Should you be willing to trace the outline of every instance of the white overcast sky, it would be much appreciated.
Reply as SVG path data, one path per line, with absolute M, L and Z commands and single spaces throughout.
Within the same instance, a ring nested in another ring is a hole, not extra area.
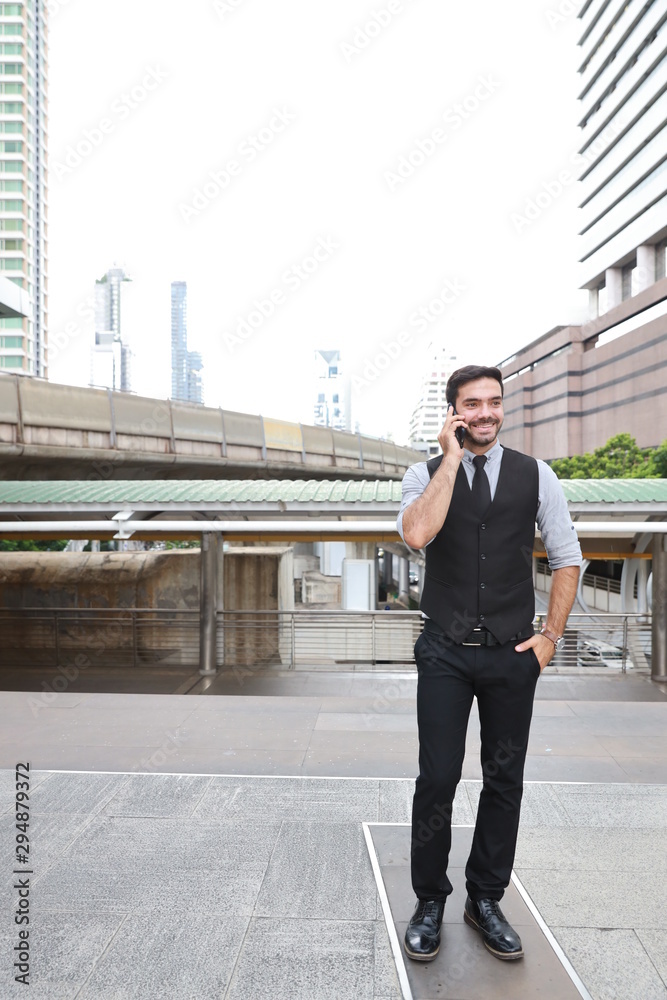
M 125 316 L 134 349 L 133 390 L 164 398 L 170 395 L 170 281 L 187 280 L 190 348 L 203 352 L 206 404 L 312 423 L 314 348 L 341 348 L 349 374 L 365 379 L 353 393 L 353 417 L 367 434 L 386 435 L 404 444 L 430 341 L 443 345 L 466 363 L 495 363 L 554 326 L 584 319 L 584 293 L 577 291 L 577 184 L 555 185 L 560 172 L 576 175 L 578 25 L 571 0 L 482 0 L 467 5 L 438 0 L 51 0 L 49 59 L 49 290 L 52 381 L 88 384 L 93 328 L 85 305 L 96 280 L 116 262 L 134 278 Z M 406 180 L 396 181 L 400 157 L 407 157 L 436 130 L 442 140 Z M 244 341 L 237 334 L 238 323 L 274 294 L 273 310 Z M 197 202 L 194 195 L 231 161 L 238 165 L 223 191 L 211 184 Z M 516 220 L 540 191 L 542 208 L 520 228 Z M 301 280 L 293 269 L 319 246 L 319 258 Z M 381 371 L 367 366 L 386 351 L 395 356 Z M 428 305 L 446 290 L 439 316 Z M 270 141 L 252 154 L 253 135 Z M 429 318 L 417 325 L 415 312 L 427 306 Z

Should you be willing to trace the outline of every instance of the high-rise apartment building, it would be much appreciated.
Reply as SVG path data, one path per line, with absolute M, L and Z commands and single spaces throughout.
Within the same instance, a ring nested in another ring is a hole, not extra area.
M 351 419 L 350 408 L 351 404 L 350 377 L 344 373 L 340 350 L 316 350 L 315 355 L 315 383 L 314 425 L 328 426 L 341 431 L 351 431 Z
M 0 3 L 0 272 L 27 292 L 28 307 L 26 316 L 6 316 L 0 319 L 0 370 L 47 377 L 47 324 L 48 302 L 47 275 L 47 194 L 46 171 L 47 137 L 47 44 L 46 40 L 47 4 L 44 0 L 25 0 L 21 3 Z
M 121 322 L 122 284 L 131 280 L 122 268 L 115 266 L 107 271 L 104 276 L 96 281 L 95 290 L 95 341 L 92 353 L 92 364 L 91 385 L 102 386 L 117 390 L 131 391 L 131 349 L 125 326 Z
M 446 385 L 449 378 L 458 366 L 457 358 L 446 348 L 432 343 L 429 347 L 429 354 L 420 389 L 418 400 L 411 418 L 409 436 L 410 447 L 424 452 L 429 458 L 440 453 L 441 449 L 437 437 L 445 421 L 447 407 L 446 394 Z
M 665 249 L 667 240 L 667 8 L 663 0 L 585 0 L 579 15 L 582 23 L 580 79 L 582 155 L 581 244 L 582 287 L 590 291 L 592 318 L 601 315 L 646 289 L 665 276 Z
M 665 439 L 667 428 L 667 280 L 665 269 L 667 226 L 667 5 L 664 0 L 585 0 L 581 7 L 580 119 L 581 133 L 581 287 L 589 291 L 590 319 L 581 326 L 557 326 L 500 364 L 505 378 L 505 424 L 503 442 L 538 457 L 550 459 L 592 451 L 620 432 L 630 433 L 641 447 L 655 447 Z
M 172 383 L 171 398 L 175 400 L 184 400 L 197 403 L 203 403 L 203 391 L 201 374 L 203 363 L 201 353 L 188 350 L 187 329 L 187 283 L 183 281 L 171 282 L 171 339 Z

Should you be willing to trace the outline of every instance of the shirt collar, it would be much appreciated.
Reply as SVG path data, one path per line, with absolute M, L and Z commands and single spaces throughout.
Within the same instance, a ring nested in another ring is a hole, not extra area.
M 503 450 L 498 439 L 491 449 L 485 453 L 487 459 L 486 468 L 500 462 Z M 463 460 L 472 465 L 475 454 L 465 449 L 464 450 Z

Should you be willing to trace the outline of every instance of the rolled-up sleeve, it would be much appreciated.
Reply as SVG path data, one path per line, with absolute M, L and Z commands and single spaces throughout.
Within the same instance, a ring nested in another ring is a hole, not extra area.
M 429 476 L 427 466 L 425 462 L 418 463 L 408 468 L 402 480 L 402 497 L 401 504 L 396 523 L 398 532 L 404 542 L 403 528 L 402 524 L 404 512 L 410 504 L 419 498 L 424 491 L 429 482 Z
M 547 555 L 550 568 L 554 570 L 568 566 L 581 566 L 582 562 L 581 548 L 574 524 L 571 519 L 566 500 L 561 484 L 553 471 L 545 462 L 538 460 L 539 478 L 539 501 L 537 515 L 537 523 Z

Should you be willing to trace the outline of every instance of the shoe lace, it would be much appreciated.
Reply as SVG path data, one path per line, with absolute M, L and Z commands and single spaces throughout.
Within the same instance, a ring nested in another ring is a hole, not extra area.
M 419 908 L 419 919 L 422 920 L 428 917 L 434 920 L 438 920 L 439 908 L 441 904 L 439 900 L 427 900 L 425 901 L 420 901 Z

